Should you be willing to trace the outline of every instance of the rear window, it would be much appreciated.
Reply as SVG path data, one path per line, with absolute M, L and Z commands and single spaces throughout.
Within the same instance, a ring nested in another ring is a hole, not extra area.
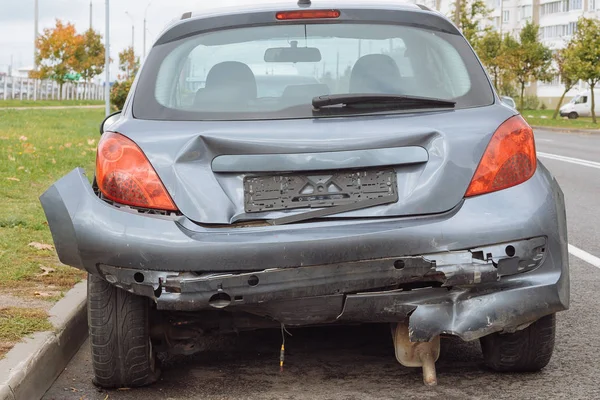
M 294 24 L 258 26 L 245 28 L 221 30 L 189 37 L 154 47 L 148 64 L 143 69 L 134 99 L 135 118 L 171 120 L 234 120 L 320 117 L 312 111 L 311 101 L 315 97 L 330 94 L 367 93 L 408 95 L 453 100 L 458 108 L 482 106 L 493 103 L 493 95 L 487 78 L 469 46 L 462 36 L 415 27 L 400 25 L 348 23 L 308 24 Z

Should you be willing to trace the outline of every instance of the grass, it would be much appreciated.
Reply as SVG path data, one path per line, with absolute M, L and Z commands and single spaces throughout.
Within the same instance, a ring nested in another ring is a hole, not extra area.
M 600 124 L 593 124 L 591 118 L 580 118 L 572 120 L 558 116 L 556 120 L 553 120 L 552 117 L 554 110 L 526 110 L 522 112 L 523 117 L 527 120 L 530 125 L 535 126 L 541 126 L 554 127 L 568 129 L 595 129 L 600 131 Z M 598 120 L 600 121 L 600 116 L 598 116 Z
M 52 324 L 48 321 L 48 316 L 46 312 L 42 310 L 34 309 L 10 307 L 11 308 L 0 308 L 0 360 L 10 348 L 23 337 L 39 331 L 53 330 Z
M 75 106 L 98 105 L 103 105 L 105 101 L 91 100 L 41 100 L 37 101 L 29 100 L 0 100 L 0 108 L 15 107 L 41 107 L 64 106 Z
M 53 244 L 50 232 L 38 198 L 50 185 L 74 168 L 80 166 L 89 171 L 93 170 L 98 132 L 98 126 L 103 117 L 103 109 L 63 109 L 59 110 L 30 110 L 22 111 L 0 110 L 0 201 L 3 206 L 0 210 L 0 293 L 5 292 L 24 297 L 33 297 L 44 291 L 46 300 L 55 301 L 66 291 L 85 276 L 82 271 L 60 264 L 54 250 L 40 250 L 28 245 L 32 243 Z M 49 273 L 43 274 L 42 267 L 54 269 Z

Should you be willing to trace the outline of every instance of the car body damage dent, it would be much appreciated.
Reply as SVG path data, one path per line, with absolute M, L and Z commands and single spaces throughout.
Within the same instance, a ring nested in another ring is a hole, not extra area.
M 537 238 L 494 245 L 477 249 L 409 257 L 389 258 L 337 264 L 291 268 L 279 268 L 243 273 L 184 273 L 149 271 L 100 265 L 97 270 L 109 282 L 123 289 L 154 299 L 159 310 L 192 311 L 223 309 L 231 311 L 243 311 L 270 318 L 289 325 L 305 325 L 319 323 L 368 321 L 377 322 L 397 322 L 402 316 L 409 321 L 409 334 L 412 341 L 429 341 L 438 334 L 454 334 L 468 341 L 499 330 L 512 330 L 539 317 L 543 297 L 537 302 L 514 302 L 512 292 L 498 289 L 517 289 L 523 282 L 503 282 L 503 277 L 525 273 L 538 267 L 545 257 L 539 257 L 546 245 L 546 237 Z M 502 271 L 501 266 L 509 261 L 510 268 Z M 486 260 L 479 259 L 480 251 L 487 256 Z M 530 290 L 544 290 L 532 286 Z M 562 308 L 557 299 L 556 308 Z
M 281 226 L 261 226 L 218 228 L 198 226 L 183 216 L 148 215 L 132 209 L 108 204 L 96 195 L 82 169 L 76 169 L 53 185 L 41 198 L 61 261 L 102 277 L 116 286 L 154 300 L 159 310 L 188 311 L 219 309 L 292 325 L 307 325 L 325 323 L 390 322 L 409 321 L 410 341 L 427 341 L 439 334 L 453 334 L 469 341 L 494 332 L 513 332 L 548 314 L 567 309 L 569 305 L 568 253 L 562 193 L 541 163 L 536 175 L 526 183 L 507 190 L 465 200 L 452 213 L 403 219 L 383 219 L 319 221 Z M 486 220 L 486 229 L 481 229 L 481 216 L 506 202 L 513 205 L 511 218 L 492 215 Z M 550 191 L 548 182 L 555 184 Z

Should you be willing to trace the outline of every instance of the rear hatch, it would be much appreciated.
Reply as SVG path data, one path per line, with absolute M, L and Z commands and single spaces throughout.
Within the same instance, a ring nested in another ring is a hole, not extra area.
M 166 31 L 151 51 L 129 98 L 124 119 L 115 129 L 138 143 L 156 170 L 179 210 L 194 222 L 209 224 L 227 224 L 252 220 L 272 220 L 306 213 L 315 218 L 366 218 L 434 214 L 450 210 L 461 201 L 486 146 L 497 127 L 515 112 L 494 104 L 495 97 L 483 69 L 464 38 L 449 21 L 439 15 L 404 6 L 397 9 L 348 9 L 297 13 L 275 10 L 206 17 L 185 21 Z M 328 101 L 337 97 L 347 97 L 345 102 Z M 367 95 L 373 97 L 368 101 L 353 101 Z M 416 97 L 430 101 L 405 101 Z M 382 96 L 395 96 L 382 102 Z
M 312 208 L 276 206 L 262 211 L 248 209 L 250 194 L 243 182 L 259 177 L 303 177 L 308 182 L 331 181 L 335 176 L 394 171 L 396 202 L 325 217 L 336 218 L 358 218 L 433 214 L 448 211 L 460 203 L 490 138 L 499 125 L 512 114 L 506 107 L 492 106 L 478 109 L 424 113 L 403 116 L 369 117 L 313 120 L 232 122 L 180 122 L 176 124 L 164 122 L 129 120 L 117 128 L 136 142 L 146 154 L 181 212 L 193 221 L 209 224 L 226 224 L 250 220 L 269 220 L 312 211 Z M 286 199 L 293 195 L 309 197 L 303 185 L 297 193 L 275 193 L 274 199 Z M 248 160 L 257 157 L 285 167 L 279 169 Z M 223 172 L 227 168 L 234 171 L 245 162 L 252 171 Z M 335 197 L 340 188 L 327 187 L 326 194 Z M 332 165 L 332 168 L 314 170 L 315 165 Z M 228 163 L 215 163 L 225 155 Z

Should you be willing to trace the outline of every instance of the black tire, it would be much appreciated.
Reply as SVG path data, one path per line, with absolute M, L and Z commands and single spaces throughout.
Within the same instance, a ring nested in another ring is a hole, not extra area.
M 542 318 L 523 330 L 512 333 L 503 334 L 495 333 L 480 339 L 485 362 L 488 367 L 499 372 L 536 372 L 542 369 L 549 363 L 554 349 L 556 324 L 555 315 L 551 314 Z
M 88 278 L 88 323 L 94 375 L 94 384 L 103 388 L 138 387 L 151 384 L 158 379 L 160 372 L 157 367 L 155 354 L 150 341 L 149 328 L 149 300 L 122 290 L 89 273 Z
M 576 119 L 578 118 L 578 114 L 575 112 L 570 112 L 568 115 L 568 119 Z

